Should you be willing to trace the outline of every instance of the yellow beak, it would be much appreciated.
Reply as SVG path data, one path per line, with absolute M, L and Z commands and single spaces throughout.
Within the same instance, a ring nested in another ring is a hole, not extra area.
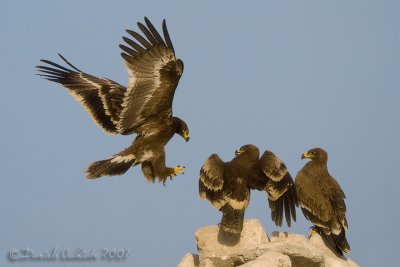
M 242 154 L 243 152 L 244 151 L 239 148 L 235 150 L 235 154 L 236 156 Z
M 183 134 L 183 138 L 184 138 L 186 142 L 188 142 L 190 138 L 188 131 L 184 131 Z
M 311 154 L 306 151 L 306 152 L 303 153 L 301 157 L 301 159 L 310 158 L 312 158 L 312 154 Z

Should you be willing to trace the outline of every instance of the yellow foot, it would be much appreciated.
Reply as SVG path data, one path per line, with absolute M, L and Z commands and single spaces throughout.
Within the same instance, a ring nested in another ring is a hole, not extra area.
M 177 166 L 173 168 L 173 172 L 170 176 L 171 180 L 173 178 L 171 177 L 177 176 L 179 174 L 184 174 L 183 170 L 186 168 L 184 166 L 182 167 L 178 165 L 179 166 Z
M 178 165 L 179 166 L 177 166 L 173 168 L 167 168 L 166 172 L 166 176 L 165 177 L 162 181 L 165 187 L 165 183 L 167 179 L 168 176 L 170 179 L 171 180 L 176 176 L 179 174 L 184 174 L 183 170 L 186 168 L 183 165 L 182 167 Z
M 310 227 L 310 232 L 308 238 L 310 239 L 311 238 L 313 234 L 317 233 L 316 229 L 314 227 Z

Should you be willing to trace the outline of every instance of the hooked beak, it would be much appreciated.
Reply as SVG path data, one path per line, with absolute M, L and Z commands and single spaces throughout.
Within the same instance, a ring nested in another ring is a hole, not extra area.
M 301 155 L 301 159 L 310 158 L 312 158 L 312 155 L 306 151 L 307 152 L 305 152 Z
M 243 153 L 243 150 L 242 150 L 239 148 L 235 150 L 235 155 L 237 156 Z
M 190 139 L 189 133 L 186 131 L 185 130 L 183 134 L 183 138 L 184 138 L 187 143 Z

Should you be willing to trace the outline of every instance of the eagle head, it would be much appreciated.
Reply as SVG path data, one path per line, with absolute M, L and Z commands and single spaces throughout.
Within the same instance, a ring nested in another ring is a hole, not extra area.
M 303 159 L 307 158 L 312 160 L 315 161 L 327 162 L 327 160 L 328 156 L 326 151 L 321 148 L 314 148 L 312 149 L 307 151 L 302 154 L 301 158 Z
M 176 133 L 185 139 L 186 142 L 188 142 L 190 138 L 189 131 L 187 124 L 181 119 L 177 117 L 173 117 L 173 122 L 175 130 Z
M 176 69 L 179 76 L 182 76 L 184 69 L 184 64 L 182 60 L 181 59 L 177 59 L 176 65 Z
M 251 144 L 246 145 L 242 146 L 241 147 L 235 150 L 235 155 L 238 156 L 242 155 L 246 155 L 253 159 L 258 160 L 259 154 L 259 149 L 255 146 Z

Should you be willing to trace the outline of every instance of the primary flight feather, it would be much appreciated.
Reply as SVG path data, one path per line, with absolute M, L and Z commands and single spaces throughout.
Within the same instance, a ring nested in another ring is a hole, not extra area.
M 145 24 L 138 22 L 138 26 L 142 34 L 130 30 L 126 31 L 133 39 L 122 37 L 126 43 L 119 46 L 123 51 L 121 55 L 125 61 L 129 79 L 127 88 L 109 79 L 95 77 L 80 70 L 67 61 L 63 56 L 59 55 L 70 68 L 65 67 L 48 60 L 40 60 L 45 64 L 37 67 L 40 75 L 48 80 L 61 84 L 83 105 L 95 123 L 107 133 L 127 135 L 134 133 L 138 135 L 129 147 L 108 159 L 95 162 L 89 165 L 86 170 L 88 179 L 92 179 L 104 176 L 122 175 L 132 166 L 141 164 L 143 174 L 149 181 L 153 182 L 157 179 L 164 183 L 168 177 L 172 177 L 182 173 L 184 167 L 178 166 L 170 168 L 165 165 L 165 146 L 175 133 L 181 136 L 187 141 L 189 140 L 189 132 L 187 124 L 181 119 L 173 116 L 172 105 L 174 94 L 184 69 L 183 61 L 176 57 L 174 48 L 168 32 L 165 19 L 162 24 L 163 38 L 149 20 L 145 17 Z
M 249 204 L 251 190 L 265 191 L 267 195 L 269 204 L 271 211 L 271 217 L 277 226 L 281 226 L 284 214 L 288 225 L 291 226 L 291 219 L 296 220 L 296 213 L 295 209 L 298 204 L 296 191 L 293 180 L 284 163 L 275 155 L 271 152 L 266 150 L 260 158 L 259 155 L 259 150 L 256 146 L 248 144 L 237 149 L 235 153 L 236 157 L 229 162 L 223 162 L 217 154 L 211 155 L 205 162 L 200 170 L 199 187 L 199 194 L 202 199 L 206 199 L 217 209 L 223 213 L 220 226 L 223 231 L 232 234 L 239 235 L 243 228 L 243 223 L 245 211 Z

